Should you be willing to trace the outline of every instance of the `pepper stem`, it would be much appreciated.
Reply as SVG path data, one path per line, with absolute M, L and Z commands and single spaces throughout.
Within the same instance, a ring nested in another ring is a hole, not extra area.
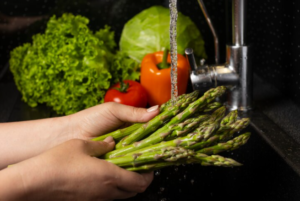
M 161 63 L 157 64 L 158 68 L 161 69 L 165 69 L 170 67 L 168 62 L 167 61 L 169 50 L 166 48 L 164 48 L 163 59 Z
M 126 93 L 128 88 L 129 88 L 129 83 L 124 83 L 124 81 L 120 81 L 120 87 L 113 88 L 123 93 Z

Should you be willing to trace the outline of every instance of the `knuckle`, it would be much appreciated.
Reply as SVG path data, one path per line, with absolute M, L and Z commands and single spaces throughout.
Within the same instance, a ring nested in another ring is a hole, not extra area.
M 137 190 L 138 190 L 138 193 L 142 193 L 143 192 L 147 189 L 148 185 L 145 181 L 141 181 L 139 186 Z
M 131 193 L 126 197 L 133 197 L 137 196 L 138 193 Z
M 132 107 L 131 109 L 132 111 L 132 116 L 138 120 L 140 120 L 140 115 L 141 117 L 140 113 L 141 114 L 143 109 L 141 108 Z
M 111 110 L 112 109 L 114 109 L 118 104 L 119 106 L 119 103 L 113 102 L 108 102 L 104 103 L 106 105 L 104 106 Z

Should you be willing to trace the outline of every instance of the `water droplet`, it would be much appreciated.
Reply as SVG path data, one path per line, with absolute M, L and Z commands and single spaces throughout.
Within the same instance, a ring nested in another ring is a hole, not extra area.
M 175 167 L 174 170 L 177 171 L 178 171 L 178 167 Z
M 161 201 L 167 201 L 167 199 L 166 198 L 162 198 L 162 199 L 159 200 Z
M 155 172 L 155 176 L 158 176 L 162 173 L 160 172 L 162 171 L 158 170 L 156 171 Z
M 183 179 L 186 179 L 186 175 L 182 176 L 185 178 Z
M 160 191 L 164 191 L 166 189 L 164 187 L 160 187 Z
M 195 181 L 192 179 L 191 182 L 192 186 L 193 185 Z

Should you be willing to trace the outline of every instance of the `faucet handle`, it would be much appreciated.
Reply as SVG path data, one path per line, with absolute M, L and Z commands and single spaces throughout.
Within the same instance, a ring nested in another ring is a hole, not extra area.
M 185 51 L 185 53 L 187 57 L 188 61 L 192 71 L 193 71 L 197 70 L 197 66 L 194 55 L 193 50 L 192 48 L 186 48 Z

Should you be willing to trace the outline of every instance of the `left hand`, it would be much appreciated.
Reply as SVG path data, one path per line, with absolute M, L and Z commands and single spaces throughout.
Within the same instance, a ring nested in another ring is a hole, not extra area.
M 148 121 L 159 113 L 159 107 L 146 109 L 133 107 L 111 102 L 98 105 L 81 111 L 72 115 L 54 118 L 50 118 L 28 121 L 4 123 L 0 123 L 0 142 L 2 142 L 0 149 L 0 170 L 4 168 L 8 165 L 14 164 L 40 154 L 47 150 L 52 148 L 57 145 L 72 139 L 79 139 L 88 140 L 101 135 L 105 134 L 129 123 L 142 122 Z

